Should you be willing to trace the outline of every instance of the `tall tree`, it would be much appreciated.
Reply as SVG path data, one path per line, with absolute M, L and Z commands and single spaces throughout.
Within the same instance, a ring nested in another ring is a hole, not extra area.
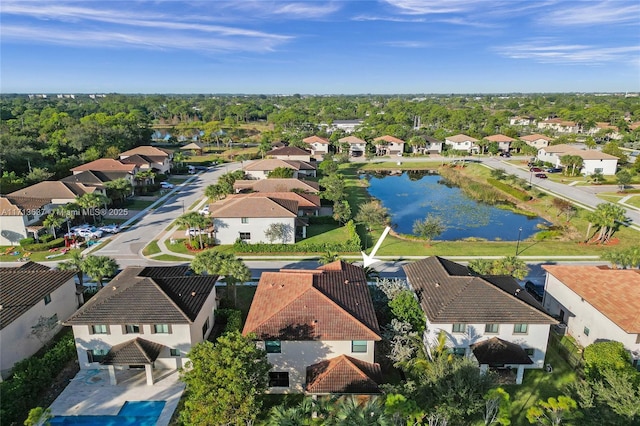
M 424 220 L 416 220 L 413 225 L 413 233 L 424 239 L 429 242 L 434 238 L 440 235 L 445 232 L 446 228 L 441 218 L 429 214 Z
M 114 276 L 118 269 L 118 265 L 115 260 L 107 256 L 87 255 L 82 262 L 82 270 L 90 277 L 98 282 L 99 288 L 103 288 L 103 282 L 104 278 Z
M 213 250 L 206 250 L 197 254 L 191 263 L 191 269 L 198 274 L 224 275 L 227 286 L 227 292 L 231 286 L 233 293 L 233 303 L 236 304 L 237 300 L 237 291 L 236 284 L 239 282 L 243 283 L 251 280 L 251 272 L 241 260 L 236 258 L 233 254 L 229 253 L 218 252 Z
M 386 225 L 388 221 L 388 210 L 380 204 L 380 202 L 374 200 L 360 205 L 358 212 L 355 217 L 356 222 L 364 224 L 369 228 Z
M 531 424 L 535 424 L 547 426 L 554 426 L 561 425 L 564 420 L 571 419 L 574 417 L 577 409 L 577 405 L 576 401 L 569 397 L 561 394 L 558 398 L 550 397 L 545 401 L 541 400 L 534 406 L 530 407 L 527 412 L 526 417 Z
M 46 216 L 46 217 L 43 221 L 43 226 L 49 227 L 54 237 L 57 238 L 56 233 L 56 228 L 60 227 L 66 220 L 64 217 L 60 216 L 54 211 Z
M 180 226 L 187 226 L 189 242 L 192 246 L 192 238 L 193 234 L 192 229 L 195 229 L 199 238 L 200 248 L 204 248 L 202 237 L 203 232 L 207 227 L 211 226 L 211 219 L 197 212 L 189 212 L 180 216 L 175 222 Z
M 335 173 L 324 177 L 319 180 L 319 184 L 325 189 L 321 193 L 321 197 L 328 200 L 333 201 L 339 201 L 343 200 L 347 196 L 345 191 L 346 185 L 343 176 L 339 174 Z
M 86 193 L 76 198 L 76 202 L 83 210 L 83 216 L 86 211 L 89 211 L 92 217 L 93 224 L 97 222 L 96 216 L 100 216 L 100 206 L 106 206 L 110 199 L 101 193 L 94 192 L 92 193 Z
M 112 197 L 117 197 L 118 201 L 124 202 L 127 196 L 131 194 L 133 188 L 131 183 L 125 178 L 119 178 L 105 183 L 105 187 Z
M 83 287 L 84 281 L 84 276 L 83 263 L 84 259 L 80 251 L 72 251 L 69 258 L 64 262 L 59 263 L 57 267 L 60 270 L 71 270 L 76 272 L 78 279 L 79 285 Z
M 340 201 L 335 201 L 333 205 L 333 213 L 332 217 L 341 224 L 343 225 L 348 222 L 351 218 L 352 212 L 349 204 L 347 200 Z
M 186 385 L 184 408 L 180 413 L 180 421 L 186 425 L 231 425 L 244 426 L 253 423 L 260 412 L 262 405 L 262 398 L 268 384 L 267 374 L 270 368 L 265 351 L 257 348 L 251 338 L 242 336 L 239 332 L 230 332 L 219 337 L 215 344 L 207 341 L 194 345 L 188 355 L 189 360 L 185 369 L 181 371 L 181 378 Z
M 627 221 L 626 212 L 621 206 L 610 203 L 602 203 L 597 206 L 595 210 L 588 213 L 586 217 L 588 221 L 594 225 L 598 230 L 598 234 L 595 240 L 603 244 L 608 242 L 617 228 L 619 223 L 623 223 Z

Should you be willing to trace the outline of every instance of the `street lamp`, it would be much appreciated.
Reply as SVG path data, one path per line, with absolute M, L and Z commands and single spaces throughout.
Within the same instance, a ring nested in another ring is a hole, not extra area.
M 182 211 L 184 215 L 185 212 L 185 207 L 184 200 L 182 200 Z
M 521 237 L 522 227 L 519 227 L 519 228 L 516 250 L 515 256 L 517 257 L 519 252 L 519 245 Z

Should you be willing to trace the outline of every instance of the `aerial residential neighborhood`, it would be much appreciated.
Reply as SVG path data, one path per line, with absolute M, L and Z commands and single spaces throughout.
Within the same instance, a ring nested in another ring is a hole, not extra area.
M 640 426 L 640 82 L 638 72 L 640 5 L 632 1 L 508 2 L 492 0 L 434 1 L 165 1 L 55 2 L 6 0 L 1 2 L 0 177 L 0 425 L 275 426 L 291 425 L 402 426 Z

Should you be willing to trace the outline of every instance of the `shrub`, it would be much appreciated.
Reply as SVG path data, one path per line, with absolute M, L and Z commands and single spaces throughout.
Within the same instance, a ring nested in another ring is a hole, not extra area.
M 20 246 L 24 247 L 35 243 L 35 239 L 31 237 L 26 238 L 22 239 L 19 242 Z
M 64 238 L 59 238 L 48 242 L 32 244 L 23 247 L 25 250 L 34 251 L 42 251 L 64 246 Z
M 216 310 L 216 318 L 222 322 L 225 326 L 223 333 L 238 331 L 241 331 L 242 325 L 242 316 L 241 311 L 237 309 L 226 308 Z
M 551 239 L 562 236 L 562 231 L 558 230 L 544 230 L 546 231 L 541 231 L 535 234 L 534 237 L 535 240 L 540 241 Z
M 46 243 L 52 241 L 54 238 L 55 237 L 51 234 L 45 234 L 39 238 L 41 243 Z

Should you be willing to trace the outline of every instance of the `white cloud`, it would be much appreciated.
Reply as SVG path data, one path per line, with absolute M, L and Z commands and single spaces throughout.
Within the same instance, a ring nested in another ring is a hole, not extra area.
M 282 5 L 278 3 L 276 8 L 271 11 L 271 13 L 276 14 L 285 15 L 291 18 L 321 18 L 334 13 L 341 9 L 337 3 L 320 4 L 314 3 L 291 3 Z
M 577 2 L 573 2 L 561 3 L 564 7 L 556 9 L 539 17 L 539 21 L 546 24 L 566 26 L 571 25 L 617 24 L 627 24 L 640 25 L 640 4 L 636 2 L 610 1 L 594 2 Z
M 392 47 L 405 48 L 423 48 L 431 46 L 432 44 L 427 42 L 417 41 L 411 41 L 405 40 L 407 41 L 389 41 L 382 43 L 384 44 Z
M 450 0 L 446 1 L 434 0 L 383 0 L 388 4 L 400 10 L 401 13 L 413 15 L 439 14 L 467 12 L 479 4 L 486 4 L 486 1 L 474 0 Z
M 394 22 L 415 23 L 419 23 L 426 22 L 426 19 L 422 18 L 408 18 L 392 16 L 385 16 L 363 15 L 359 15 L 352 18 L 350 18 L 354 21 L 383 21 Z
M 529 42 L 499 47 L 494 49 L 500 54 L 506 57 L 516 59 L 528 59 L 544 63 L 588 64 L 597 65 L 612 62 L 626 62 L 630 61 L 640 53 L 640 46 L 627 46 L 611 47 L 582 44 L 556 44 L 551 40 L 534 40 Z

